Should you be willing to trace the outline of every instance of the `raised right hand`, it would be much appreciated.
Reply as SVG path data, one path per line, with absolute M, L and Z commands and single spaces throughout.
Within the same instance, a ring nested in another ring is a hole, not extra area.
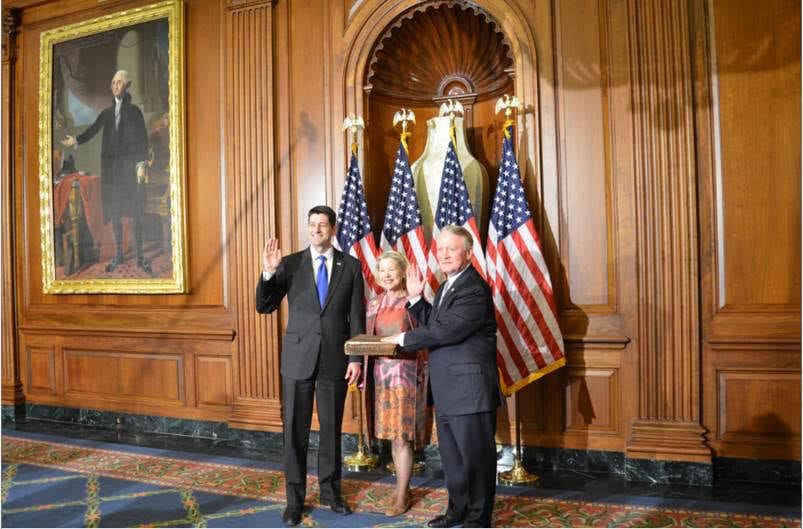
M 263 272 L 274 273 L 282 260 L 282 253 L 279 247 L 277 238 L 267 239 L 263 252 Z
M 425 280 L 420 270 L 417 266 L 413 265 L 408 267 L 406 274 L 406 287 L 409 299 L 422 295 L 425 284 Z
M 76 141 L 75 137 L 70 135 L 66 135 L 65 139 L 60 142 L 66 147 L 71 147 L 75 145 Z

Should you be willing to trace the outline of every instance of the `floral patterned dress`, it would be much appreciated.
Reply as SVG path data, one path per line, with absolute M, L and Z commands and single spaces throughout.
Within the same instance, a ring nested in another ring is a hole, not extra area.
M 400 437 L 406 441 L 413 442 L 416 448 L 421 448 L 427 444 L 431 410 L 427 405 L 427 385 L 428 379 L 427 352 L 423 350 L 408 354 L 400 358 L 378 357 L 374 359 L 372 369 L 374 392 L 374 403 L 373 410 L 374 434 L 376 438 L 390 440 Z M 405 307 L 407 301 L 407 297 L 395 298 L 385 293 L 372 300 L 368 308 L 369 331 L 380 336 L 387 336 L 410 330 L 412 322 Z

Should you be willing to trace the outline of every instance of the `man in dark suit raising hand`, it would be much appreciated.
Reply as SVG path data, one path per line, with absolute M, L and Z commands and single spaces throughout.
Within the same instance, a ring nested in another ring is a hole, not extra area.
M 263 251 L 263 269 L 256 291 L 256 308 L 259 313 L 269 313 L 277 309 L 286 294 L 289 305 L 288 323 L 282 346 L 281 360 L 284 452 L 287 504 L 281 520 L 288 526 L 300 524 L 306 488 L 307 452 L 314 395 L 316 399 L 320 426 L 320 444 L 318 454 L 318 471 L 321 502 L 340 515 L 353 512 L 341 497 L 341 432 L 347 384 L 356 383 L 360 377 L 362 357 L 345 357 L 344 341 L 365 331 L 364 284 L 359 260 L 332 248 L 332 241 L 336 231 L 336 215 L 328 206 L 315 206 L 308 215 L 309 248 L 283 258 L 276 239 L 268 240 Z
M 414 330 L 382 339 L 400 345 L 404 352 L 429 348 L 429 388 L 436 414 L 439 446 L 449 499 L 446 513 L 427 522 L 429 527 L 452 527 L 462 523 L 463 527 L 490 527 L 494 502 L 496 461 L 495 440 L 496 410 L 501 403 L 496 362 L 496 321 L 489 287 L 471 264 L 473 241 L 469 231 L 457 226 L 446 226 L 437 237 L 437 258 L 441 270 L 446 276 L 431 305 L 422 298 L 424 279 L 419 270 L 407 269 L 407 287 L 410 305 L 408 311 L 419 324 Z

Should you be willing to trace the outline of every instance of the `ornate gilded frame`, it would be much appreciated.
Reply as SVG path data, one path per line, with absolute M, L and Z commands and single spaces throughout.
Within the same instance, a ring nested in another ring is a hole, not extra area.
M 138 8 L 130 9 L 45 31 L 41 34 L 40 45 L 39 106 L 39 177 L 43 287 L 45 293 L 54 294 L 103 293 L 140 294 L 182 293 L 187 291 L 185 164 L 184 138 L 185 122 L 184 93 L 184 8 L 182 0 L 169 0 Z M 77 279 L 57 278 L 54 244 L 53 153 L 53 66 L 54 46 L 67 41 L 156 20 L 166 17 L 168 25 L 168 68 L 169 170 L 168 184 L 169 200 L 171 277 L 119 278 L 85 278 Z

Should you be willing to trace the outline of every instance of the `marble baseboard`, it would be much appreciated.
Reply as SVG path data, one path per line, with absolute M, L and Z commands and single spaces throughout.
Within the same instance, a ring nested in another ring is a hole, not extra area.
M 24 420 L 25 416 L 25 404 L 18 404 L 16 405 L 2 405 L 2 422 L 9 422 L 13 423 L 19 421 Z
M 617 475 L 628 481 L 661 484 L 709 485 L 726 482 L 801 483 L 801 465 L 800 461 L 717 458 L 710 464 L 634 459 L 626 458 L 623 452 L 548 448 L 525 446 L 523 450 L 523 460 L 525 467 L 534 471 L 565 471 Z M 273 432 L 233 429 L 223 422 L 193 420 L 31 404 L 15 406 L 2 406 L 2 422 L 17 422 L 29 420 L 74 424 L 138 434 L 151 433 L 173 435 L 183 438 L 205 439 L 250 450 L 282 453 L 283 439 L 281 432 Z M 442 468 L 437 446 L 429 445 L 419 457 L 425 460 L 428 469 L 437 472 Z M 498 445 L 498 463 L 500 470 L 506 470 L 512 465 L 514 448 L 506 445 Z M 343 434 L 341 441 L 342 453 L 347 454 L 357 452 L 357 438 L 356 434 Z M 389 443 L 377 442 L 373 448 L 385 462 L 390 460 Z M 311 432 L 309 448 L 314 451 L 320 446 L 318 432 Z
M 596 472 L 612 474 L 625 474 L 625 458 L 623 453 L 610 451 L 566 449 L 524 446 L 522 450 L 522 458 L 525 465 L 538 470 L 570 470 L 584 472 Z M 509 450 L 512 458 L 514 447 L 505 446 L 503 450 Z
M 635 459 L 625 458 L 625 480 L 630 481 L 660 484 L 679 484 L 705 486 L 711 486 L 714 482 L 714 473 L 712 464 L 641 459 Z
M 801 484 L 801 461 L 777 460 L 742 459 L 732 458 L 714 458 L 713 464 L 715 479 L 725 482 L 782 483 L 787 484 L 792 483 Z
M 25 419 L 69 423 L 135 433 L 155 433 L 221 441 L 248 449 L 276 451 L 281 452 L 283 448 L 283 435 L 279 432 L 272 432 L 229 428 L 225 422 L 218 422 L 112 412 L 90 409 L 84 409 L 28 404 L 24 408 Z M 343 434 L 341 440 L 341 448 L 344 453 L 354 452 L 357 448 L 357 436 L 353 434 Z M 317 450 L 319 443 L 319 432 L 311 431 L 309 449 Z M 3 420 L 7 420 L 5 406 L 3 412 Z

